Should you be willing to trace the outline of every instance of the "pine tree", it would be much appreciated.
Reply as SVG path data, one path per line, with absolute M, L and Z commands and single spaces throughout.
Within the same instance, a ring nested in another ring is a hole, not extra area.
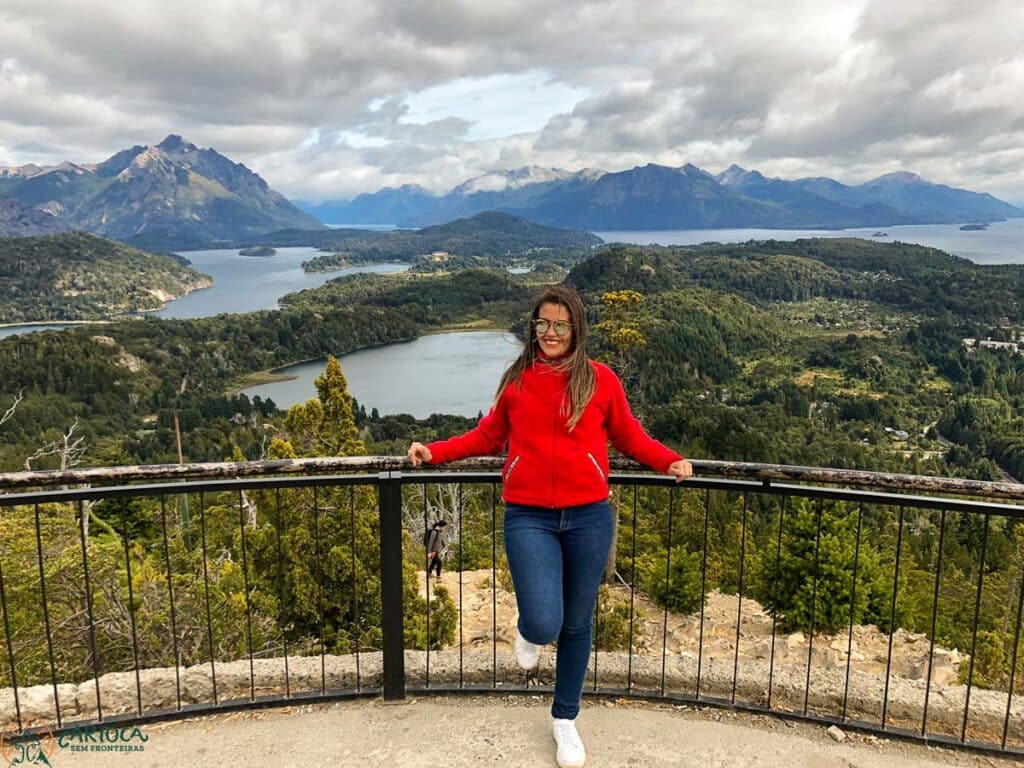
M 334 356 L 328 356 L 325 372 L 314 381 L 319 397 L 291 407 L 284 421 L 286 430 L 292 435 L 292 441 L 301 453 L 313 456 L 335 456 L 360 455 L 365 453 L 365 447 L 355 422 L 352 396 L 348 390 L 347 382 L 339 362 Z
M 832 631 L 848 625 L 853 607 L 853 623 L 875 623 L 881 626 L 889 622 L 888 607 L 879 597 L 891 594 L 891 579 L 886 580 L 877 550 L 864 539 L 857 553 L 856 542 L 857 517 L 842 503 L 824 502 L 816 503 L 808 499 L 795 500 L 791 510 L 787 512 L 778 563 L 772 556 L 762 558 L 753 593 L 766 609 L 778 617 L 782 630 Z

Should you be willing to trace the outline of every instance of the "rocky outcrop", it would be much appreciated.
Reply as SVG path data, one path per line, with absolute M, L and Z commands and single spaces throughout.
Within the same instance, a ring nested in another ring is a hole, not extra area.
M 72 228 L 69 222 L 38 208 L 30 208 L 8 197 L 0 196 L 0 237 L 17 237 L 54 234 L 67 231 Z

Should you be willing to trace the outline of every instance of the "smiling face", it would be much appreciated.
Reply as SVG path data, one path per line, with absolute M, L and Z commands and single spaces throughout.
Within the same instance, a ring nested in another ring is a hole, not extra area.
M 571 351 L 573 339 L 572 320 L 571 313 L 566 306 L 555 303 L 545 303 L 540 306 L 537 317 L 534 322 L 534 332 L 536 336 L 539 348 L 547 358 L 553 360 L 561 358 Z M 545 320 L 547 326 L 543 333 L 537 327 L 538 322 L 543 326 Z M 560 336 L 557 331 L 564 328 L 568 326 L 565 335 Z

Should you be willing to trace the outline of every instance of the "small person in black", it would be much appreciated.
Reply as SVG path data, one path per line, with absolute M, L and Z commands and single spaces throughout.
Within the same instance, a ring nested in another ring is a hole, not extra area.
M 429 560 L 427 570 L 427 576 L 436 569 L 436 579 L 440 582 L 442 563 L 448 553 L 448 542 L 447 521 L 441 519 L 436 521 L 426 535 L 425 542 Z

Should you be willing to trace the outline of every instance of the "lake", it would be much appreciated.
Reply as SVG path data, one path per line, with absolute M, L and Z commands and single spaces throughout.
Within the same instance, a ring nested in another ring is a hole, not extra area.
M 197 269 L 214 277 L 215 285 L 168 303 L 156 316 L 172 318 L 197 318 L 228 312 L 240 312 L 277 308 L 277 299 L 289 292 L 318 286 L 334 277 L 359 272 L 393 272 L 407 270 L 406 264 L 381 264 L 355 267 L 328 273 L 308 274 L 302 271 L 300 263 L 322 253 L 310 247 L 279 248 L 276 256 L 265 258 L 239 256 L 237 250 L 229 249 L 182 252 Z M 856 237 L 883 242 L 901 241 L 935 247 L 981 264 L 1024 263 L 1024 217 L 992 224 L 984 231 L 960 231 L 957 225 L 907 225 L 839 230 L 716 229 L 649 231 L 604 231 L 595 233 L 606 241 L 636 244 L 691 245 L 707 242 L 733 243 L 767 239 L 788 240 L 809 237 Z M 0 327 L 0 338 L 19 333 L 65 328 L 68 324 L 52 323 L 43 325 L 26 324 Z M 872 237 L 877 232 L 885 232 L 887 237 Z
M 214 278 L 213 288 L 195 291 L 179 299 L 169 302 L 165 309 L 152 313 L 156 317 L 183 319 L 206 317 L 222 313 L 240 313 L 266 309 L 277 309 L 279 298 L 290 292 L 317 287 L 331 279 L 344 275 L 367 272 L 390 273 L 408 270 L 409 264 L 373 264 L 356 266 L 325 273 L 305 273 L 301 267 L 302 263 L 324 253 L 312 247 L 277 248 L 277 255 L 270 257 L 241 257 L 236 249 L 224 249 L 180 252 L 190 260 L 195 269 Z
M 431 334 L 410 342 L 357 351 L 339 358 L 351 393 L 368 412 L 375 406 L 381 414 L 409 413 L 418 418 L 425 418 L 436 412 L 473 417 L 488 410 L 501 375 L 509 364 L 521 351 L 522 343 L 511 334 L 489 331 Z M 325 362 L 320 360 L 277 369 L 275 373 L 296 377 L 290 380 L 258 385 L 244 390 L 249 397 L 271 398 L 282 409 L 315 396 L 314 380 L 324 371 Z
M 855 237 L 880 242 L 898 241 L 934 247 L 980 264 L 1024 263 L 1024 217 L 990 224 L 985 231 L 959 231 L 959 225 L 905 225 L 837 230 L 714 229 L 649 231 L 599 231 L 593 233 L 608 242 L 618 242 L 641 245 L 695 245 L 707 242 L 738 243 L 750 240 L 793 240 L 812 237 L 834 238 Z M 885 232 L 887 237 L 874 237 L 875 232 Z
M 407 271 L 409 264 L 375 264 L 355 266 L 326 273 L 306 273 L 300 268 L 303 262 L 323 253 L 311 247 L 277 248 L 277 255 L 270 257 L 241 257 L 236 249 L 223 249 L 179 252 L 199 271 L 209 275 L 214 279 L 214 285 L 169 302 L 164 309 L 149 314 L 158 317 L 180 319 L 200 318 L 223 313 L 238 313 L 278 308 L 278 299 L 290 292 L 316 287 L 336 277 L 363 272 L 388 273 Z M 25 324 L 0 327 L 0 338 L 20 333 L 67 328 L 71 323 L 50 323 L 46 324 Z

